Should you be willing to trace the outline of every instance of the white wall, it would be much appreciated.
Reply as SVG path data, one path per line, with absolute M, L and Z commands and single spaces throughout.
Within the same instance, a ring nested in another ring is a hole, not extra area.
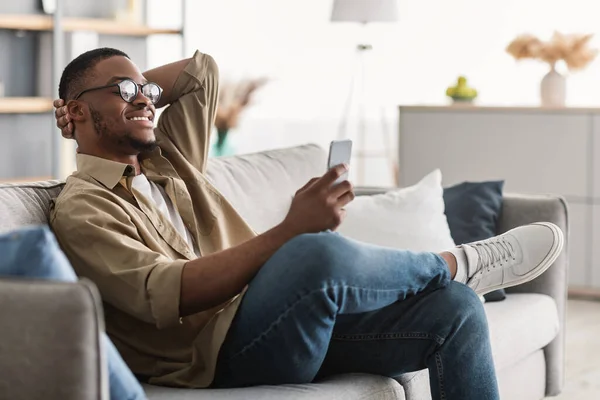
M 351 24 L 333 24 L 329 20 L 333 0 L 192 0 L 187 2 L 187 54 L 198 48 L 213 55 L 219 63 L 224 78 L 267 75 L 273 80 L 256 97 L 255 103 L 246 113 L 234 137 L 234 142 L 243 152 L 313 141 L 325 144 L 335 136 L 353 70 L 354 47 L 361 37 L 360 28 Z M 400 0 L 400 19 L 399 24 L 375 26 L 366 32 L 375 46 L 372 63 L 379 81 L 371 80 L 372 94 L 388 106 L 386 111 L 392 135 L 395 131 L 395 104 L 446 103 L 445 90 L 460 75 L 466 75 L 480 93 L 479 102 L 483 104 L 538 105 L 539 82 L 548 67 L 535 61 L 515 62 L 503 49 L 518 33 L 529 32 L 547 39 L 555 29 L 567 32 L 600 32 L 600 2 L 591 0 Z M 587 69 L 570 77 L 568 83 L 568 101 L 570 105 L 600 105 L 600 69 L 597 61 Z M 390 178 L 377 175 L 370 183 L 384 183 Z M 374 119 L 372 128 L 379 138 L 378 122 Z

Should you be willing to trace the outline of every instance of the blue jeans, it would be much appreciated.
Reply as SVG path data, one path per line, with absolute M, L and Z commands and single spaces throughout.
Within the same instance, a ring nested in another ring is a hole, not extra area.
M 47 227 L 30 227 L 8 234 L 0 235 L 0 276 L 7 276 L 28 278 L 45 279 L 57 281 L 76 282 L 77 278 L 70 264 L 58 245 L 53 235 Z M 109 376 L 110 400 L 131 400 L 146 399 L 143 389 L 123 360 L 118 352 L 106 334 L 102 332 L 102 337 L 104 348 L 107 353 Z
M 395 250 L 359 243 L 330 232 L 298 236 L 286 244 L 269 259 L 251 282 L 219 354 L 213 387 L 236 387 L 265 384 L 305 383 L 334 374 L 353 372 L 372 373 L 391 377 L 425 368 L 429 368 L 432 399 L 459 400 L 499 400 L 497 384 L 490 346 L 486 316 L 478 296 L 467 286 L 451 281 L 447 264 L 439 255 Z

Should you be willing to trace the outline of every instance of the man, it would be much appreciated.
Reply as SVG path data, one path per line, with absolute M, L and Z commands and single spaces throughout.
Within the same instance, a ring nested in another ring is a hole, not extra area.
M 477 294 L 525 282 L 543 273 L 561 252 L 563 234 L 554 224 L 540 223 L 518 228 L 500 237 L 455 248 L 441 254 L 400 251 L 361 244 L 332 233 L 344 218 L 344 206 L 354 199 L 351 183 L 332 184 L 348 167 L 341 164 L 298 190 L 284 222 L 258 236 L 205 178 L 209 137 L 217 105 L 218 73 L 212 57 L 198 52 L 191 58 L 141 73 L 125 54 L 115 49 L 99 49 L 84 53 L 67 66 L 61 80 L 58 122 L 65 136 L 78 141 L 77 170 L 68 180 L 51 213 L 51 225 L 77 273 L 96 282 L 103 297 L 108 333 L 135 375 L 154 384 L 188 387 L 234 387 L 263 384 L 304 383 L 335 373 L 364 372 L 392 376 L 429 367 L 433 399 L 499 399 L 484 310 Z M 155 108 L 168 105 L 164 112 L 154 128 Z

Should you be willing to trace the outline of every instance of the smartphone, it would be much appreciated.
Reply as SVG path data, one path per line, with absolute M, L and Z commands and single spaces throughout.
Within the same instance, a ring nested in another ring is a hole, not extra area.
M 335 140 L 331 142 L 329 152 L 327 167 L 328 170 L 336 166 L 344 163 L 350 165 L 351 154 L 352 148 L 352 140 L 347 139 L 345 140 Z M 340 183 L 348 179 L 348 172 L 346 172 L 335 181 L 334 184 Z

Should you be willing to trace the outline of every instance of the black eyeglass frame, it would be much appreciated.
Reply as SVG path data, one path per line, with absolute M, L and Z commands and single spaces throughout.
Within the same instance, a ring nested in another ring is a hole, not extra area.
M 125 79 L 117 83 L 86 89 L 79 93 L 73 100 L 78 100 L 82 95 L 88 92 L 107 88 L 114 87 L 118 87 L 120 96 L 124 101 L 129 103 L 133 103 L 137 97 L 141 90 L 142 94 L 145 87 L 149 85 L 153 85 L 157 87 L 159 91 L 158 97 L 156 101 L 154 101 L 144 94 L 145 97 L 149 98 L 153 105 L 155 105 L 160 101 L 163 91 L 163 89 L 157 84 L 153 82 L 148 82 L 142 85 L 138 84 L 130 79 Z M 128 101 L 124 96 L 121 85 L 126 82 L 130 82 L 134 84 L 135 88 L 135 92 L 131 100 Z

